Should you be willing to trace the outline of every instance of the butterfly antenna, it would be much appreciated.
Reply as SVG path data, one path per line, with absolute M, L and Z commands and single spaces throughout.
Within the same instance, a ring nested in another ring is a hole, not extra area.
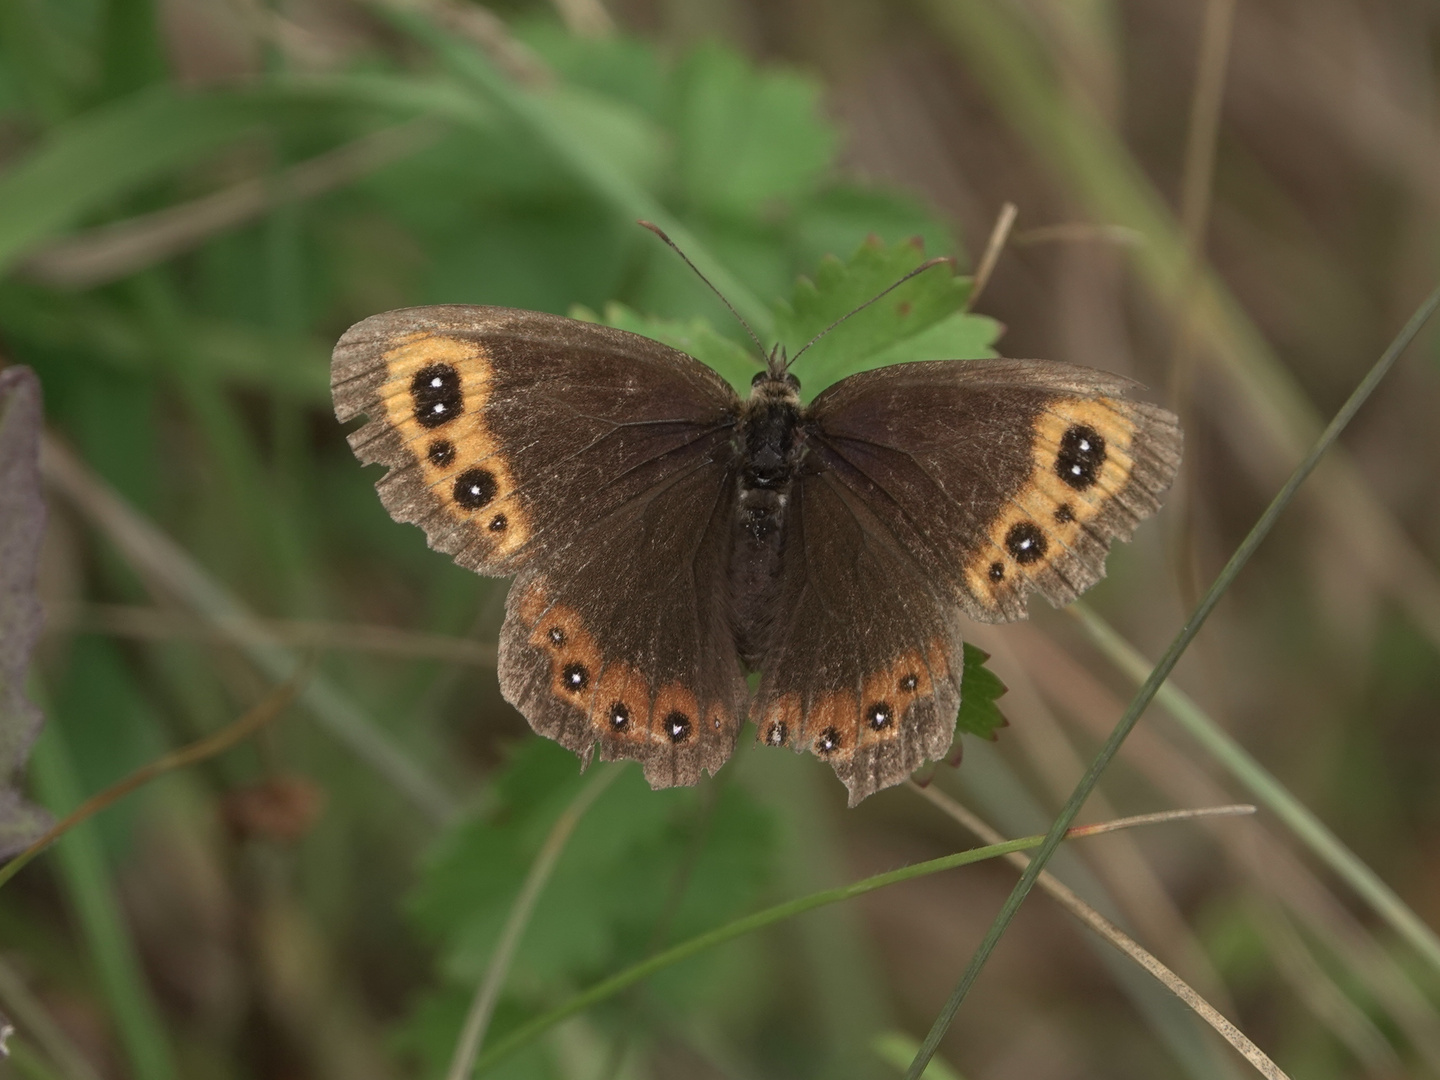
M 871 298 L 842 316 L 816 335 L 790 359 L 786 365 L 787 369 L 797 361 L 803 353 L 841 324 L 862 310 L 876 302 L 912 278 L 938 264 L 947 263 L 953 267 L 955 263 L 954 258 L 947 256 L 937 256 L 926 261 Z
M 679 256 L 710 290 L 714 293 L 741 324 L 757 346 L 763 365 L 766 361 L 766 351 L 758 336 L 725 296 L 709 280 L 675 242 L 659 227 L 651 222 L 641 219 L 636 222 L 656 235 L 676 252 Z

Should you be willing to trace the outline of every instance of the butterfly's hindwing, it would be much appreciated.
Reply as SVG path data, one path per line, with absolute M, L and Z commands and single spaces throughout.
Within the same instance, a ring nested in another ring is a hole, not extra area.
M 826 471 L 806 471 L 792 490 L 775 624 L 757 698 L 751 708 L 760 742 L 812 751 L 831 764 L 848 789 L 851 806 L 880 789 L 902 781 L 926 761 L 942 757 L 951 745 L 960 699 L 962 648 L 955 604 L 926 580 L 924 568 L 898 545 L 873 512 Z
M 735 491 L 728 445 L 715 440 L 693 470 L 640 496 L 581 533 L 574 544 L 522 574 L 512 588 L 501 638 L 499 674 L 502 691 L 538 730 L 586 758 L 598 743 L 602 759 L 638 759 L 652 787 L 697 783 L 702 770 L 717 771 L 733 750 L 747 694 L 727 617 L 725 582 L 727 525 Z

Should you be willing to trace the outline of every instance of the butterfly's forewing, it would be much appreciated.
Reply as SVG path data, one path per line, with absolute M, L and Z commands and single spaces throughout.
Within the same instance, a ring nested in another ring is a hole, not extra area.
M 1023 618 L 1032 588 L 1060 605 L 1102 578 L 1108 545 L 1156 510 L 1178 467 L 1181 435 L 1172 413 L 1124 398 L 1129 381 L 1087 369 L 1041 362 L 1001 360 L 902 364 L 860 373 L 826 390 L 814 402 L 806 423 L 807 467 L 797 482 L 789 527 L 805 548 L 786 547 L 783 574 L 786 618 L 773 638 L 754 714 L 762 741 L 784 741 L 827 758 L 850 789 L 852 804 L 872 791 L 900 782 L 923 761 L 943 755 L 953 736 L 963 659 L 956 617 L 959 610 L 985 622 Z
M 725 516 L 733 490 L 729 445 L 739 403 L 722 379 L 688 356 L 637 335 L 546 314 L 500 308 L 444 306 L 401 310 L 372 317 L 351 328 L 336 346 L 331 373 L 337 414 L 342 421 L 367 413 L 371 420 L 349 437 L 360 460 L 390 466 L 376 487 L 392 517 L 422 526 L 431 545 L 482 574 L 520 574 L 509 598 L 500 654 L 501 690 L 537 729 L 586 757 L 598 740 L 603 756 L 641 759 L 652 784 L 694 783 L 702 767 L 716 768 L 729 754 L 743 709 L 744 685 L 723 616 Z
M 1178 467 L 1182 440 L 1176 417 L 1160 407 L 1127 399 L 1130 381 L 1090 369 L 1040 361 L 984 360 L 904 364 L 862 373 L 827 389 L 814 403 L 810 449 L 848 490 L 869 505 L 888 533 L 926 565 L 971 617 L 991 623 L 1025 617 L 1028 593 L 1036 589 L 1057 606 L 1073 600 L 1102 577 L 1110 541 L 1129 538 L 1137 523 L 1155 512 Z

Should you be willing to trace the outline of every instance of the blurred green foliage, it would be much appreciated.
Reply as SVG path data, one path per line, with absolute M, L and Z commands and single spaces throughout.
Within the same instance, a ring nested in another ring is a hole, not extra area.
M 956 252 L 949 229 L 910 197 L 844 180 L 834 168 L 840 135 L 820 113 L 818 84 L 792 71 L 758 67 L 729 48 L 707 44 L 670 59 L 638 39 L 581 39 L 544 20 L 516 24 L 514 41 L 545 75 L 531 87 L 505 81 L 484 53 L 457 37 L 427 59 L 425 46 L 356 56 L 339 69 L 301 74 L 279 60 L 242 88 L 185 89 L 165 73 L 148 4 L 19 3 L 6 6 L 0 111 L 12 149 L 0 180 L 0 337 L 8 357 L 41 373 L 51 422 L 103 476 L 262 613 L 370 619 L 455 633 L 493 633 L 502 588 L 460 572 L 385 517 L 328 414 L 328 345 L 352 321 L 392 306 L 452 302 L 501 304 L 596 318 L 666 340 L 712 364 L 744 393 L 760 360 L 746 334 L 687 268 L 632 218 L 656 205 L 681 225 L 696 263 L 725 266 L 754 297 L 791 295 L 769 309 L 775 333 L 791 351 L 932 255 Z M 405 908 L 417 948 L 433 951 L 437 985 L 399 998 L 395 1052 L 434 1076 L 449 1057 L 462 1013 L 540 840 L 579 784 L 574 756 L 524 731 L 494 692 L 492 675 L 458 675 L 429 663 L 379 664 L 333 656 L 325 667 L 414 753 L 457 788 L 492 770 L 478 808 L 430 844 Z M 564 993 L 775 897 L 776 811 L 733 782 L 656 794 L 630 769 L 582 821 L 527 929 L 495 1025 L 497 1035 Z M 55 665 L 52 717 L 85 790 L 99 789 L 170 743 L 214 728 L 245 701 L 244 681 L 195 644 L 143 652 L 84 637 Z M 338 916 L 368 964 L 375 916 L 344 898 L 403 881 L 360 850 L 413 848 L 414 826 L 390 820 L 372 796 L 374 781 L 301 724 L 259 754 L 237 753 L 203 772 L 199 783 L 223 788 L 265 775 L 279 755 L 320 779 L 332 796 L 328 814 L 294 859 L 317 917 Z M 965 311 L 969 280 L 935 267 L 856 316 L 807 354 L 798 370 L 809 394 L 857 369 L 914 358 L 990 355 L 999 325 Z M 780 1002 L 768 963 L 740 944 L 671 969 L 593 1020 L 613 1038 L 729 1015 L 751 1025 Z M 286 196 L 295 168 L 385 132 L 407 133 L 408 146 L 299 202 Z M 253 212 L 218 225 L 192 224 L 175 246 L 156 245 L 168 215 L 187 213 L 213 194 L 256 181 L 269 188 Z M 147 588 L 103 545 L 80 566 L 90 599 L 135 602 Z M 112 868 L 129 859 L 135 823 L 178 798 L 175 781 L 105 819 L 101 837 Z M 67 279 L 44 260 L 65 249 L 85 260 L 122 232 L 134 245 L 117 270 Z M 24 891 L 0 899 L 7 921 L 40 927 L 52 920 Z M 551 1052 L 539 1049 L 504 1066 L 505 1075 L 558 1076 Z M 99 889 L 94 861 L 71 887 Z M 444 749 L 456 739 L 473 747 L 469 762 Z M 995 720 L 979 718 L 966 728 L 987 735 Z

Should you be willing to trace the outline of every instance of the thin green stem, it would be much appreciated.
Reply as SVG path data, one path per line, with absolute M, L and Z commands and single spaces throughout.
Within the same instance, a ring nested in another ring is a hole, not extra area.
M 563 1020 L 612 997 L 664 969 L 714 947 L 801 914 L 898 883 L 1040 846 L 1046 838 L 1036 835 L 972 849 L 901 868 L 782 903 L 725 924 L 651 956 L 614 975 L 524 1025 L 494 1045 L 477 1063 L 477 1071 L 482 1072 L 526 1045 Z M 1113 821 L 1106 830 L 1157 823 L 1153 814 Z M 1099 835 L 1097 830 L 1087 826 L 1078 836 Z
M 559 816 L 546 837 L 513 904 L 490 961 L 475 994 L 447 1074 L 448 1080 L 465 1080 L 472 1075 L 475 1063 L 515 953 L 539 899 L 574 829 L 591 805 L 620 774 L 619 767 L 610 766 L 599 769 Z
M 1393 930 L 1440 972 L 1440 937 L 1368 866 L 1184 692 L 1168 682 L 1159 688 L 1155 698 L 1191 736 L 1262 804 L 1272 811 L 1313 853 L 1353 889 Z M 1140 683 L 1151 668 L 1143 656 L 1086 604 L 1076 603 L 1067 610 L 1076 618 L 1092 641 L 1128 676 Z
M 134 1080 L 174 1080 L 178 1076 L 169 1039 L 143 971 L 134 941 L 128 931 L 94 824 L 87 821 L 69 832 L 57 848 L 57 870 L 92 958 Z M 37 792 L 52 811 L 62 813 L 79 802 L 79 786 L 61 730 L 52 721 L 36 744 L 31 763 L 31 773 Z
M 1313 445 L 1219 574 L 1148 677 L 1060 812 L 1038 851 L 998 914 L 936 1020 L 906 1074 L 906 1080 L 919 1080 L 979 973 L 1100 778 L 1131 731 L 1219 601 L 1266 537 L 1308 476 L 1440 304 L 1440 285 L 1425 299 Z

